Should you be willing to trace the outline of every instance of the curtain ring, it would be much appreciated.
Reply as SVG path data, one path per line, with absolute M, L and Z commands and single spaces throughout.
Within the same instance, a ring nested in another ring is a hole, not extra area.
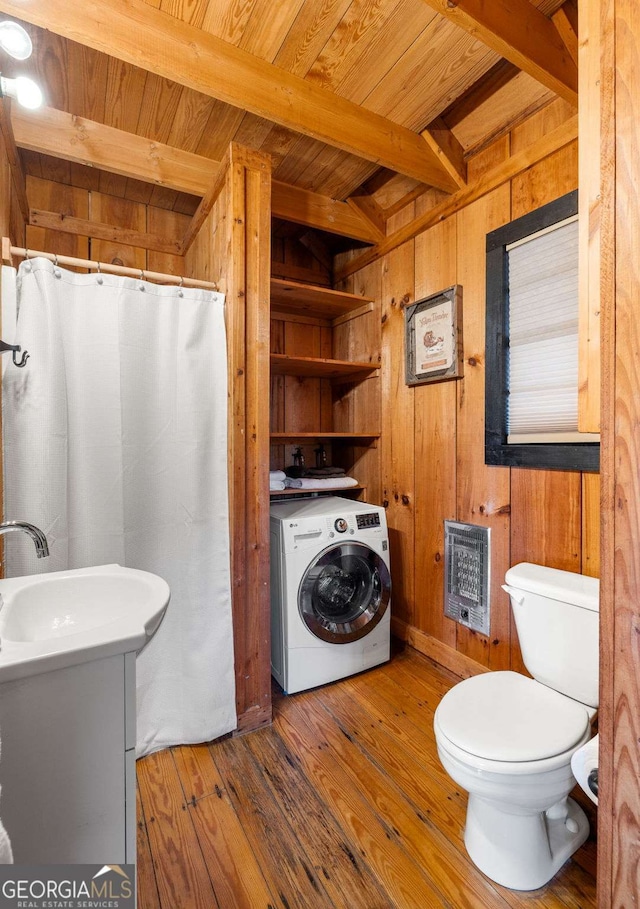
M 145 278 L 144 270 L 142 268 L 140 271 L 140 281 L 144 283 L 140 283 L 139 290 L 144 293 L 146 289 L 144 284 Z
M 31 264 L 29 260 L 29 251 L 26 247 L 25 250 L 25 270 L 31 273 L 32 269 L 32 268 Z
M 103 278 L 101 272 L 101 265 L 99 261 L 97 261 L 97 284 L 102 286 L 103 282 Z
M 183 289 L 184 281 L 184 277 L 180 275 L 180 279 L 178 291 L 178 296 L 182 298 L 184 296 Z
M 28 260 L 29 258 L 29 252 L 28 248 L 25 248 L 25 259 Z

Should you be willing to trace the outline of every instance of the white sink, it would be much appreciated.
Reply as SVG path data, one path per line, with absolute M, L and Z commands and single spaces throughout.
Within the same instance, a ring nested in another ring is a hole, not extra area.
M 169 601 L 170 591 L 165 581 L 154 574 L 115 565 L 103 566 L 0 580 L 0 681 L 13 679 L 123 652 L 139 651 L 158 628 Z

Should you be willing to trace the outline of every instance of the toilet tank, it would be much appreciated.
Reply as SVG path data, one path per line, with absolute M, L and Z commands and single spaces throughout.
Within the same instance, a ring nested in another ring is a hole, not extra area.
M 530 563 L 521 563 L 507 570 L 505 590 L 509 593 L 524 663 L 533 678 L 545 685 L 591 707 L 598 707 L 599 655 L 599 581 L 595 578 Z

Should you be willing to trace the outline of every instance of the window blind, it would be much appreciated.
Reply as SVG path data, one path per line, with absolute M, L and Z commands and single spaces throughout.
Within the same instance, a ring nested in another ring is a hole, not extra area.
M 576 216 L 507 246 L 509 302 L 509 327 L 507 429 L 508 442 L 586 441 L 584 434 L 578 434 L 578 222 Z

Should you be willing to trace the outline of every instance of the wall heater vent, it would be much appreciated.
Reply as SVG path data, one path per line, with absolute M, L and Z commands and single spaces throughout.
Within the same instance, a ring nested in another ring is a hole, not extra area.
M 446 520 L 445 524 L 445 597 L 444 612 L 446 616 L 473 630 L 485 635 L 490 634 L 490 528 Z

